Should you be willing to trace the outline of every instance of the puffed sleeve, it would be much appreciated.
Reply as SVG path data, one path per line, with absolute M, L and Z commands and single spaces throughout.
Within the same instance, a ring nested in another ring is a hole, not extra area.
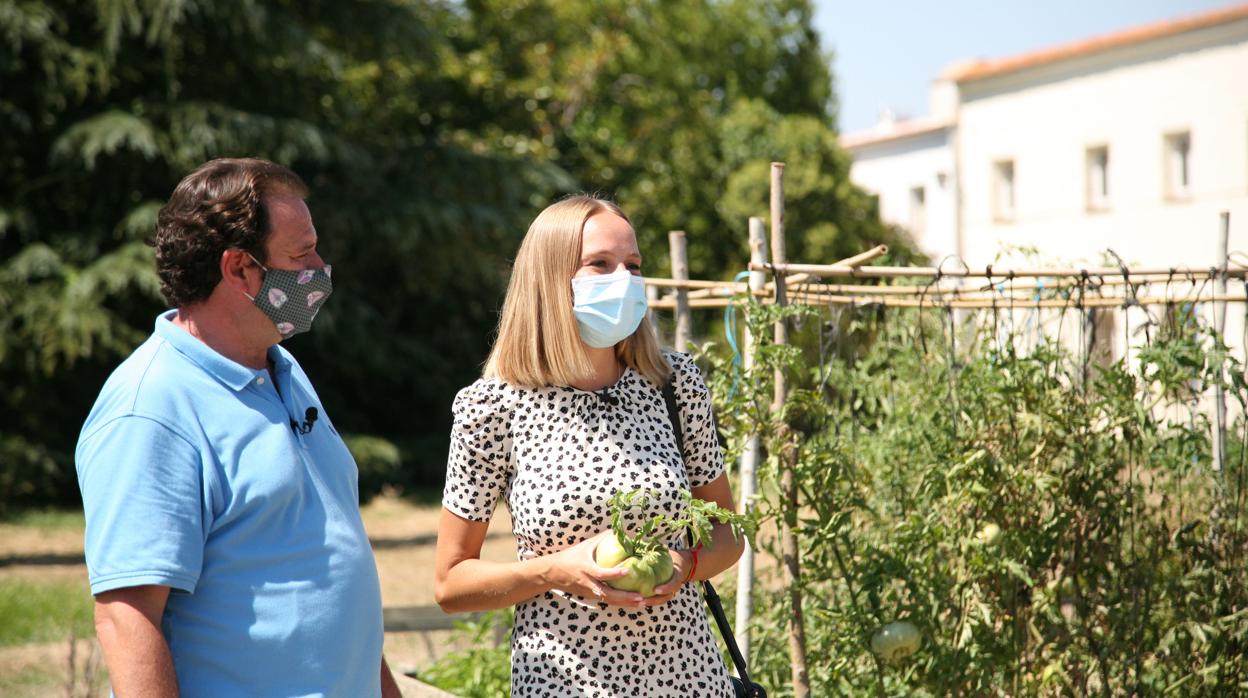
M 715 425 L 709 391 L 699 369 L 688 354 L 674 352 L 667 355 L 672 367 L 676 400 L 679 407 L 684 444 L 684 453 L 687 473 L 691 487 L 698 487 L 711 483 L 724 472 L 724 458 L 719 443 Z
M 500 499 L 504 496 L 512 476 L 512 442 L 510 424 L 514 398 L 511 388 L 500 381 L 482 379 L 461 390 L 453 402 L 453 421 L 442 504 L 447 510 L 465 519 L 476 521 L 488 521 Z

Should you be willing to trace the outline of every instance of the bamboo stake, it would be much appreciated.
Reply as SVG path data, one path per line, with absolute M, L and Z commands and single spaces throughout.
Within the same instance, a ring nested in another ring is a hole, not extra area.
M 647 301 L 647 311 L 646 315 L 648 320 L 651 324 L 651 328 L 658 343 L 662 345 L 661 331 L 656 312 L 656 303 L 658 300 L 658 286 L 647 285 L 645 288 Z
M 856 296 L 840 296 L 809 294 L 795 294 L 792 301 L 808 305 L 882 305 L 886 307 L 935 308 L 1001 309 L 1010 305 L 1009 299 L 997 299 L 993 303 L 982 299 L 966 300 L 954 300 L 935 298 L 920 299 Z M 1122 307 L 1129 299 L 1120 297 L 1086 297 L 1081 302 L 1075 299 L 1015 299 L 1013 305 L 1016 309 L 1047 308 L 1105 308 Z M 1156 306 L 1186 303 L 1231 302 L 1248 303 L 1248 296 L 1232 294 L 1223 294 L 1212 296 L 1162 296 L 1142 297 L 1131 300 L 1131 304 Z
M 840 276 L 889 278 L 894 277 L 988 278 L 1005 280 L 1010 277 L 1121 277 L 1123 271 L 1117 268 L 1055 269 L 974 270 L 958 269 L 939 269 L 931 267 L 863 266 L 858 267 L 808 264 L 786 264 L 772 263 L 759 270 L 777 272 L 784 274 L 803 273 L 820 277 Z M 1128 274 L 1139 275 L 1152 275 L 1202 279 L 1225 273 L 1232 278 L 1243 278 L 1248 276 L 1248 268 L 1232 267 L 1224 270 L 1146 269 L 1132 271 L 1128 269 Z
M 692 309 L 721 309 L 726 307 L 732 303 L 732 299 L 726 298 L 712 298 L 708 299 L 692 299 L 688 301 L 688 307 Z M 674 297 L 668 296 L 655 302 L 654 309 L 659 310 L 676 310 L 676 302 Z
M 1124 280 L 1121 270 L 1113 277 L 1095 276 L 1089 272 L 1089 277 L 1095 279 L 1095 287 L 1134 285 L 1147 285 L 1163 283 L 1179 284 L 1196 282 L 1209 275 L 1207 270 L 1176 269 L 1174 274 L 1141 274 L 1128 270 L 1128 278 Z M 1056 278 L 1045 284 L 1043 278 L 1035 277 L 1020 279 L 998 278 L 995 272 L 991 279 L 991 286 L 1017 290 L 1033 290 L 1037 289 L 1048 290 L 1076 287 L 1082 282 L 1068 277 Z M 1200 275 L 1188 278 L 1189 273 Z M 989 286 L 985 284 L 980 290 L 985 290 Z
M 981 301 L 990 306 L 995 302 L 998 305 L 1013 303 L 1033 303 L 1039 301 L 1051 301 L 1075 305 L 1078 295 L 1073 293 L 1066 296 L 1047 294 L 1042 296 L 997 294 L 978 291 L 969 292 L 952 289 L 933 290 L 928 292 L 908 293 L 903 294 L 855 292 L 849 294 L 837 293 L 833 290 L 816 287 L 804 287 L 789 292 L 791 297 L 798 293 L 803 296 L 836 298 L 855 296 L 865 300 L 871 298 L 883 298 L 923 300 L 926 306 L 928 302 L 957 301 Z M 1200 289 L 1192 289 L 1179 292 L 1170 292 L 1158 297 L 1171 299 L 1182 298 L 1190 298 L 1197 302 L 1243 298 L 1242 294 L 1220 294 L 1208 295 L 1195 293 Z M 1129 295 L 1116 293 L 1097 293 L 1090 289 L 1083 297 L 1086 305 L 1093 300 L 1106 300 L 1122 302 L 1132 298 L 1139 298 L 1138 294 Z M 1073 300 L 1066 300 L 1067 296 Z
M 1218 496 L 1211 513 L 1211 526 L 1215 531 L 1221 517 L 1221 497 L 1225 490 L 1222 481 L 1226 456 L 1226 431 L 1227 411 L 1225 391 L 1220 380 L 1215 387 L 1215 417 L 1213 445 L 1213 470 L 1214 478 L 1219 481 Z M 1220 213 L 1220 234 L 1218 240 L 1218 261 L 1223 268 L 1227 266 L 1229 259 L 1228 247 L 1229 241 L 1229 210 Z M 1214 305 L 1215 327 L 1218 335 L 1222 336 L 1225 330 L 1226 312 L 1226 303 L 1219 301 Z M 1227 286 L 1225 273 L 1215 279 L 1215 296 L 1226 295 Z M 1224 379 L 1224 374 L 1218 377 Z
M 888 252 L 888 246 L 883 244 L 854 256 L 836 262 L 833 266 L 859 267 L 866 262 L 879 258 Z
M 809 698 L 810 692 L 806 656 L 806 645 L 800 584 L 800 565 L 798 545 L 795 532 L 797 527 L 797 490 L 795 476 L 797 453 L 796 444 L 787 424 L 780 420 L 775 440 L 780 444 L 781 479 L 784 525 L 781 533 L 782 553 L 791 610 L 789 621 L 789 644 L 794 698 Z M 780 273 L 775 275 L 775 304 L 783 306 L 786 302 L 784 215 L 783 180 L 784 163 L 772 162 L 771 167 L 771 193 L 770 200 L 772 257 Z M 772 407 L 773 414 L 781 414 L 787 398 L 787 388 L 783 370 L 776 368 L 774 376 L 774 397 Z M 774 342 L 778 347 L 787 344 L 787 323 L 781 318 L 774 325 Z
M 875 259 L 887 253 L 888 249 L 887 245 L 879 245 L 871 249 L 845 259 L 834 262 L 831 266 L 857 267 L 868 261 Z M 786 277 L 785 282 L 791 285 L 795 285 L 808 282 L 813 275 L 805 273 L 798 273 Z M 768 282 L 764 287 L 770 290 L 775 288 L 774 282 Z
M 736 602 L 735 634 L 742 657 L 748 666 L 751 645 L 750 622 L 752 615 L 752 593 L 754 578 L 754 551 L 747 540 L 742 555 L 738 563 L 738 582 Z M 757 464 L 759 456 L 759 436 L 755 432 L 747 440 L 741 456 L 739 469 L 740 499 L 740 509 L 742 513 L 749 513 L 755 506 Z M 763 263 L 767 261 L 767 239 L 763 219 L 751 216 L 748 231 L 752 262 Z M 745 374 L 749 376 L 755 364 L 756 342 L 747 325 L 744 335 L 743 360 Z M 750 272 L 749 287 L 761 292 L 765 284 L 765 275 L 760 272 Z
M 836 292 L 836 288 L 803 287 L 789 292 L 791 297 L 799 293 L 803 296 L 820 297 L 856 297 L 864 303 L 871 298 L 881 298 L 888 297 L 900 300 L 924 300 L 924 305 L 946 301 L 984 301 L 990 308 L 995 301 L 998 306 L 1012 303 L 1028 303 L 1043 301 L 1070 302 L 1072 306 L 1075 301 L 1065 301 L 1063 296 L 1056 296 L 1051 293 L 1041 296 L 1003 295 L 1003 293 L 989 293 L 981 291 L 958 291 L 954 288 L 946 288 L 942 291 L 894 293 L 895 292 L 875 293 L 860 291 L 848 293 Z M 1192 298 L 1201 302 L 1233 300 L 1244 296 L 1231 295 L 1197 296 L 1193 294 L 1195 290 L 1172 293 L 1156 297 L 1169 298 Z M 1121 295 L 1117 293 L 1090 293 L 1085 294 L 1086 301 L 1091 301 L 1096 298 L 1121 302 L 1135 296 Z
M 1080 288 L 1081 282 L 1063 280 L 1049 284 L 1036 283 L 1029 281 L 995 282 L 990 285 L 978 286 L 921 285 L 830 284 L 826 283 L 804 284 L 803 289 L 811 292 L 856 293 L 872 295 L 916 295 L 959 294 L 967 296 L 975 293 L 1008 298 L 1009 294 L 1026 291 L 1055 292 Z M 1177 286 L 1193 286 L 1201 284 L 1200 279 L 1172 278 L 1148 276 L 1125 281 L 1120 277 L 1113 279 L 1098 279 L 1087 287 L 1089 291 L 1104 288 L 1116 289 L 1126 286 L 1152 286 L 1156 285 Z
M 656 277 L 643 277 L 643 281 L 646 285 L 664 288 L 705 289 L 733 288 L 741 292 L 747 291 L 748 285 L 743 283 L 737 283 L 726 281 L 696 280 L 689 279 L 681 280 Z
M 746 284 L 731 282 L 718 282 L 688 281 L 689 287 L 699 289 L 689 293 L 689 298 L 729 297 L 738 293 L 744 293 L 750 290 Z M 879 257 L 887 253 L 888 249 L 887 245 L 879 245 L 874 248 L 850 257 L 834 262 L 832 266 L 858 266 L 865 262 Z M 797 274 L 786 278 L 786 284 L 795 285 L 809 282 L 810 274 Z M 754 295 L 763 295 L 763 289 L 771 290 L 775 288 L 771 282 L 764 284 L 761 288 L 753 290 Z M 654 285 L 668 285 L 672 283 L 668 279 Z M 645 279 L 647 284 L 651 284 L 652 279 Z
M 1009 298 L 997 298 L 994 303 L 986 300 L 946 300 L 933 293 L 923 300 L 907 298 L 826 295 L 798 292 L 785 300 L 804 305 L 882 305 L 886 307 L 915 308 L 921 307 L 926 308 L 1003 309 L 1011 305 Z M 1073 299 L 1053 299 L 1015 298 L 1013 302 L 1014 309 L 1055 308 L 1074 308 L 1080 306 L 1090 308 L 1121 307 L 1128 299 L 1124 297 L 1087 297 L 1081 304 Z M 1150 296 L 1131 299 L 1131 305 L 1153 306 L 1217 302 L 1236 303 L 1248 303 L 1248 296 L 1227 293 L 1218 295 Z M 721 298 L 690 300 L 690 307 L 694 309 L 722 309 L 733 303 L 734 299 Z M 662 299 L 655 303 L 654 308 L 661 310 L 675 309 L 674 300 Z M 765 304 L 775 303 L 771 298 L 759 301 Z
M 1033 300 L 1037 292 L 1050 295 L 1059 292 L 1067 292 L 1080 287 L 1081 283 L 1068 280 L 1047 284 L 1038 284 L 1025 281 L 1003 282 L 984 286 L 916 285 L 841 284 L 813 283 L 800 285 L 800 291 L 807 293 L 908 296 L 921 296 L 934 297 L 944 295 L 952 295 L 962 298 L 996 298 L 1008 301 L 1011 296 L 1017 299 Z M 1162 277 L 1147 277 L 1125 281 L 1120 277 L 1116 279 L 1098 279 L 1086 287 L 1088 293 L 1125 293 L 1125 287 L 1129 285 L 1138 288 L 1156 286 L 1177 287 L 1188 286 L 1193 290 L 1204 283 L 1198 279 L 1169 279 Z
M 691 333 L 691 317 L 688 294 L 684 288 L 678 288 L 675 292 L 675 319 L 673 347 L 677 352 L 686 352 Z M 669 245 L 672 275 L 674 280 L 687 282 L 689 278 L 687 259 L 687 248 L 685 235 L 684 231 L 669 231 Z
M 740 284 L 726 284 L 715 288 L 708 288 L 695 290 L 689 292 L 689 298 L 731 297 L 739 293 L 748 292 L 748 286 L 739 290 Z

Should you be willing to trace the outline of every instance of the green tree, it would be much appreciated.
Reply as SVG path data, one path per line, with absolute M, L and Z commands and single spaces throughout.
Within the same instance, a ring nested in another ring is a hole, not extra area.
M 554 159 L 583 187 L 613 194 L 633 218 L 650 274 L 666 270 L 666 230 L 679 229 L 689 232 L 691 272 L 696 276 L 723 277 L 748 260 L 744 216 L 766 214 L 767 193 L 745 185 L 760 162 L 784 158 L 809 181 L 797 187 L 803 200 L 798 218 L 829 227 L 810 232 L 819 239 L 837 239 L 812 245 L 812 252 L 854 250 L 884 241 L 908 250 L 903 237 L 881 225 L 868 197 L 848 183 L 848 158 L 835 142 L 835 109 L 828 59 L 811 24 L 813 11 L 808 0 L 698 0 L 682 2 L 611 0 L 589 4 L 543 0 L 473 0 L 464 4 L 471 15 L 475 50 L 469 60 L 494 69 L 481 71 L 484 99 L 525 126 L 539 155 Z M 794 251 L 802 251 L 806 229 L 793 227 Z
M 369 488 L 388 480 L 434 488 L 441 480 L 452 395 L 475 377 L 485 356 L 510 259 L 534 213 L 566 191 L 597 190 L 618 199 L 634 218 L 651 274 L 666 269 L 665 231 L 687 229 L 694 275 L 727 276 L 745 262 L 744 216 L 765 213 L 766 197 L 750 174 L 770 158 L 790 161 L 792 251 L 822 256 L 898 239 L 877 223 L 868 199 L 847 183 L 847 162 L 834 137 L 835 110 L 827 57 L 813 28 L 809 0 L 740 0 L 556 2 L 552 0 L 392 0 L 387 2 L 118 0 L 48 4 L 0 0 L 0 300 L 0 412 L 12 416 L 0 422 L 0 503 L 74 499 L 72 452 L 78 429 L 106 375 L 149 331 L 161 306 L 147 240 L 161 203 L 185 173 L 211 157 L 253 155 L 288 164 L 309 182 L 323 256 L 335 266 L 339 291 L 319 319 L 316 331 L 290 342 L 340 427 L 351 434 Z
M 312 2 L 238 3 L 151 1 L 1 5 L 0 126 L 7 135 L 0 143 L 0 371 L 5 389 L 0 408 L 9 417 L 0 426 L 0 503 L 73 498 L 72 451 L 77 429 L 109 369 L 146 335 L 161 304 L 147 246 L 157 209 L 182 175 L 211 156 L 254 155 L 289 164 L 310 182 L 324 256 L 337 265 L 340 289 L 312 336 L 293 342 L 343 429 L 401 438 L 446 432 L 450 392 L 471 378 L 489 327 L 507 256 L 533 209 L 570 183 L 553 164 L 497 149 L 476 134 L 480 110 L 446 30 L 462 21 L 453 8 L 430 2 L 360 3 Z
M 906 263 L 918 257 L 906 232 L 880 222 L 876 200 L 849 180 L 850 159 L 827 126 L 809 115 L 783 115 L 761 100 L 740 100 L 723 120 L 721 142 L 725 169 L 729 171 L 719 208 L 729 230 L 743 230 L 748 217 L 761 215 L 760 204 L 769 198 L 771 161 L 786 162 L 784 175 L 786 252 L 790 260 L 814 263 L 829 263 L 858 253 L 875 244 L 888 244 L 894 261 Z

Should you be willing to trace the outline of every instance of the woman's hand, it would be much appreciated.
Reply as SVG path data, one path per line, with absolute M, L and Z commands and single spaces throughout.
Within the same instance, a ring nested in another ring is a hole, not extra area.
M 607 581 L 625 576 L 629 572 L 622 568 L 609 568 L 598 565 L 594 558 L 594 552 L 600 540 L 609 535 L 615 535 L 610 531 L 606 531 L 549 556 L 551 564 L 550 579 L 552 589 L 590 599 L 597 599 L 610 605 L 630 607 L 640 607 L 651 604 L 638 593 L 618 590 L 608 586 Z
M 669 581 L 654 588 L 655 594 L 645 599 L 644 606 L 656 606 L 667 602 L 674 598 L 686 582 L 692 567 L 692 553 L 687 550 L 668 550 L 673 562 L 673 574 Z

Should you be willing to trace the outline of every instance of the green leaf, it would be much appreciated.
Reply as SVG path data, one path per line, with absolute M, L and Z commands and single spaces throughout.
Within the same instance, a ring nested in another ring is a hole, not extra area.
M 122 150 L 133 151 L 148 160 L 154 159 L 159 153 L 156 131 L 150 122 L 145 119 L 118 109 L 112 109 L 72 125 L 52 145 L 51 153 L 53 158 L 62 160 L 77 159 L 89 170 L 93 170 L 100 155 L 112 155 Z

